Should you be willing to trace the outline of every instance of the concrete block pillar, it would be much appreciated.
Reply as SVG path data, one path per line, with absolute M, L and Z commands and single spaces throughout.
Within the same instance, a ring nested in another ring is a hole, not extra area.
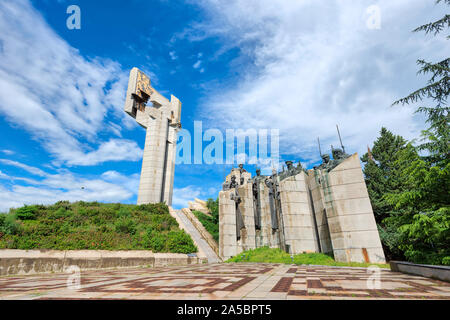
M 326 210 L 328 223 L 334 256 L 337 261 L 352 262 L 385 263 L 385 258 L 376 224 L 364 179 L 358 155 L 354 154 L 328 173 L 324 171 L 320 171 L 320 181 L 323 192 L 324 206 Z
M 236 191 L 233 189 L 231 190 L 223 191 L 219 192 L 219 256 L 225 260 L 231 258 L 237 254 L 237 246 L 236 223 L 236 215 L 235 202 L 232 198 L 232 194 Z
M 286 178 L 280 182 L 280 195 L 283 217 L 285 241 L 290 247 L 290 252 L 295 254 L 305 252 L 318 252 L 317 247 L 311 207 L 309 197 L 309 193 L 305 172 L 300 172 L 299 174 Z
M 321 186 L 319 182 L 320 178 L 319 171 L 309 170 L 307 179 L 311 194 L 311 202 L 312 210 L 315 216 L 318 238 L 320 245 L 320 252 L 325 253 L 332 253 L 333 251 L 328 225 L 326 209 L 325 209 L 323 196 Z
M 138 204 L 152 203 L 156 203 L 164 201 L 163 194 L 163 184 L 166 156 L 166 147 L 168 136 L 169 128 L 167 119 L 164 122 L 164 115 L 162 110 L 157 113 L 159 113 L 158 118 L 149 118 L 149 125 L 147 129 L 142 168 L 138 196 Z
M 241 231 L 240 250 L 244 251 L 256 248 L 256 242 L 255 238 L 256 232 L 255 230 L 253 205 L 252 184 L 247 183 L 238 187 L 238 193 L 241 198 L 240 209 L 244 220 L 245 228 Z M 241 251 L 237 252 L 240 253 Z

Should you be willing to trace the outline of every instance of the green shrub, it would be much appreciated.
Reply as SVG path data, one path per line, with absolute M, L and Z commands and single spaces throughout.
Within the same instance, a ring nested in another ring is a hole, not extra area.
M 215 201 L 211 198 L 210 197 L 207 201 L 207 206 L 213 218 L 213 222 L 218 225 L 219 223 L 219 202 L 218 197 Z
M 124 217 L 131 217 L 131 213 L 129 209 L 125 207 L 119 207 L 121 208 L 117 211 L 117 215 L 119 218 Z
M 155 232 L 151 232 L 149 236 L 148 247 L 154 252 L 165 252 L 167 251 L 166 247 L 167 241 L 167 237 L 166 237 L 159 233 Z
M 167 245 L 170 252 L 181 253 L 192 253 L 197 252 L 197 248 L 194 244 L 191 238 L 188 234 L 186 234 L 184 230 L 181 230 L 177 231 L 170 231 L 168 234 Z
M 193 211 L 194 216 L 195 215 L 205 228 L 212 236 L 217 243 L 219 242 L 219 226 L 218 221 L 216 222 L 215 218 L 207 215 L 199 211 Z
M 36 218 L 35 214 L 37 210 L 37 207 L 35 206 L 28 206 L 24 205 L 26 206 L 20 208 L 15 211 L 17 219 L 24 220 L 32 220 Z
M 20 228 L 19 224 L 16 220 L 14 215 L 12 214 L 1 214 L 0 217 L 0 233 L 8 235 L 13 235 L 17 234 Z
M 136 230 L 136 226 L 135 222 L 131 219 L 127 218 L 119 218 L 115 223 L 115 228 L 116 232 L 120 233 L 131 234 L 131 235 L 135 234 Z

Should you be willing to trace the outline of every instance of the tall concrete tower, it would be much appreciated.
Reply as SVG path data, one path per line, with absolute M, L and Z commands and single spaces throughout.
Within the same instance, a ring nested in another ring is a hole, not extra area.
M 124 111 L 134 118 L 139 125 L 146 129 L 146 137 L 137 203 L 140 204 L 166 202 L 169 207 L 172 203 L 172 199 L 174 175 L 176 151 L 177 132 L 181 129 L 181 103 L 175 96 L 171 95 L 170 101 L 151 87 L 150 78 L 137 68 L 133 68 L 130 73 L 127 93 Z

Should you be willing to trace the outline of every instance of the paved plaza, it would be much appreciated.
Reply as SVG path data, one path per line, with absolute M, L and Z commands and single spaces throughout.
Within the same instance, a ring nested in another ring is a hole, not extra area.
M 51 274 L 27 276 L 8 276 L 0 277 L 0 299 L 193 299 L 197 300 L 202 299 L 319 299 L 450 299 L 450 284 L 441 281 L 398 273 L 383 269 L 380 270 L 380 288 L 369 289 L 367 283 L 373 278 L 374 274 L 363 268 L 328 267 L 322 266 L 303 266 L 276 264 L 260 264 L 246 263 L 234 264 L 222 263 L 185 266 L 86 271 L 81 273 L 81 285 L 79 289 L 67 288 L 69 274 Z

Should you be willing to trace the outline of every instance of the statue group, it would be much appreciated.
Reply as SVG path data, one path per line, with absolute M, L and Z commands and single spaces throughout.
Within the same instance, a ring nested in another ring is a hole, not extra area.
M 228 175 L 219 196 L 219 254 L 226 259 L 246 250 L 264 246 L 279 248 L 292 254 L 307 252 L 321 252 L 333 254 L 337 261 L 374 262 L 384 262 L 385 259 L 357 154 L 349 155 L 342 149 L 332 148 L 332 160 L 328 154 L 321 155 L 322 163 L 310 170 L 305 170 L 299 161 L 296 166 L 293 161 L 286 161 L 280 173 L 273 169 L 271 175 L 262 175 L 260 169 L 256 169 L 254 178 L 241 164 Z

